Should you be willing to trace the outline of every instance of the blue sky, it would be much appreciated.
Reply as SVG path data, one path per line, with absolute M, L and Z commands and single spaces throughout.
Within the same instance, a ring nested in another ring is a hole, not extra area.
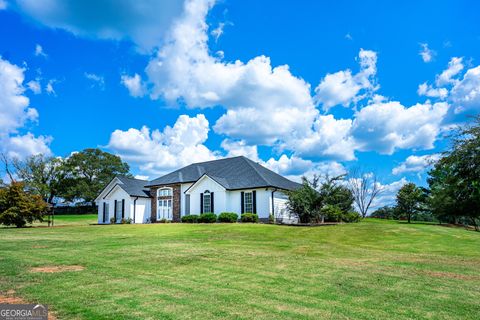
M 135 175 L 155 177 L 191 162 L 243 154 L 293 179 L 316 173 L 338 174 L 354 165 L 376 171 L 391 194 L 406 181 L 424 184 L 428 165 L 448 144 L 449 129 L 480 111 L 480 23 L 477 17 L 480 7 L 477 1 L 334 1 L 215 1 L 202 0 L 174 1 L 84 1 L 0 0 L 0 119 L 0 138 L 2 151 L 18 157 L 41 153 L 64 157 L 83 148 L 98 147 L 119 155 L 130 164 Z M 386 195 L 382 202 L 391 201 Z

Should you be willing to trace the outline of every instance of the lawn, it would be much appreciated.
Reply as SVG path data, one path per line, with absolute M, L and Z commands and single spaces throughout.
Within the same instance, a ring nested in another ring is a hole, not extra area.
M 409 224 L 368 219 L 362 223 L 308 228 L 269 225 L 227 224 L 203 225 L 169 224 L 93 226 L 85 224 L 50 228 L 0 229 L 0 292 L 9 292 L 28 301 L 48 304 L 60 319 L 344 319 L 480 319 L 480 233 L 461 229 L 424 224 Z M 85 268 L 55 273 L 33 272 L 33 267 L 79 266 Z

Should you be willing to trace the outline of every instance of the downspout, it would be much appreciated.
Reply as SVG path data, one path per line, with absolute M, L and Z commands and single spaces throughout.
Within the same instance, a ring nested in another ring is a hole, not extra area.
M 133 218 L 133 222 L 135 225 L 136 217 L 136 201 L 137 201 L 139 197 L 138 196 L 134 199 L 134 203 Z
M 272 212 L 274 220 L 274 224 L 276 221 L 275 215 L 274 204 L 274 193 L 279 189 L 275 188 L 274 188 L 271 193 L 272 198 L 271 199 L 272 208 Z

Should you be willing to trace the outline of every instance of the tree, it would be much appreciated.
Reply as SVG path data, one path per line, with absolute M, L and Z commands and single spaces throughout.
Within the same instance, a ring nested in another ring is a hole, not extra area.
M 320 183 L 320 177 L 315 174 L 311 181 L 304 177 L 302 179 L 302 187 L 297 190 L 289 192 L 289 200 L 287 204 L 291 212 L 294 212 L 302 223 L 319 222 L 323 222 L 326 216 L 331 221 L 343 221 L 354 222 L 356 213 L 352 212 L 353 202 L 353 196 L 348 188 L 342 185 L 344 177 L 343 175 L 331 178 L 327 176 Z
M 31 156 L 23 161 L 16 159 L 13 162 L 18 178 L 23 182 L 30 192 L 40 195 L 47 203 L 52 204 L 54 197 L 60 194 L 63 180 L 66 174 L 62 159 L 60 158 L 46 157 L 42 154 Z
M 12 182 L 9 186 L 0 189 L 0 223 L 8 226 L 13 224 L 17 227 L 24 227 L 27 223 L 31 223 L 35 221 L 43 221 L 43 217 L 48 211 L 48 205 L 44 202 L 40 196 L 25 192 L 23 183 L 17 182 Z
M 460 218 L 464 218 L 468 219 L 470 224 L 474 226 L 477 231 L 479 230 L 478 221 L 480 218 L 480 116 L 476 116 L 470 124 L 460 128 L 453 135 L 451 150 L 444 153 L 442 158 L 436 163 L 434 167 L 429 173 L 430 176 L 428 180 L 430 191 L 430 195 L 428 202 L 431 210 L 439 219 L 443 220 L 452 218 L 455 222 Z
M 422 211 L 422 205 L 424 197 L 424 192 L 418 187 L 413 183 L 407 183 L 401 187 L 397 194 L 396 199 L 396 206 L 399 213 L 407 215 L 408 223 L 412 222 L 411 221 L 411 216 Z
M 384 207 L 379 208 L 373 212 L 370 216 L 370 217 L 384 219 L 396 219 L 399 217 L 398 216 L 394 207 L 386 206 L 382 206 Z
M 117 175 L 124 175 L 131 176 L 129 173 L 129 165 L 122 161 L 120 157 L 101 150 L 97 149 L 86 149 L 80 152 L 74 154 L 65 160 L 65 170 L 67 173 L 65 178 L 62 182 L 62 189 L 61 196 L 70 201 L 75 200 L 82 199 L 93 204 L 93 200 L 97 197 L 98 193 Z
M 377 175 L 374 173 L 366 173 L 361 170 L 357 168 L 351 170 L 349 175 L 348 182 L 349 188 L 353 196 L 354 201 L 358 208 L 363 218 L 365 218 L 372 203 L 383 191 L 383 187 L 381 185 L 378 181 Z

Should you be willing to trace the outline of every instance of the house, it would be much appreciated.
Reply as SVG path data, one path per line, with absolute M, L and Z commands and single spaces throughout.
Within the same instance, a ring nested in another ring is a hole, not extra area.
M 180 221 L 182 216 L 210 212 L 217 214 L 222 212 L 249 213 L 257 213 L 261 221 L 268 221 L 272 212 L 277 222 L 292 223 L 296 221 L 289 213 L 286 206 L 287 198 L 286 191 L 295 189 L 302 186 L 282 176 L 243 156 L 235 157 L 192 164 L 151 181 L 147 181 L 122 177 L 115 177 L 99 195 L 96 200 L 98 207 L 98 223 L 110 223 L 110 218 L 117 222 L 130 218 L 135 223 L 153 222 L 163 220 Z

